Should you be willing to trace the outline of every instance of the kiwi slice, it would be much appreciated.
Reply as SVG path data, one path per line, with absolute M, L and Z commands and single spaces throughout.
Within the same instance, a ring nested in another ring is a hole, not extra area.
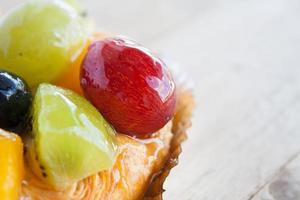
M 117 150 L 117 143 L 114 129 L 109 125 L 98 111 L 85 99 L 73 92 L 48 84 L 41 84 L 37 90 L 33 105 L 33 123 L 32 138 L 28 144 L 28 162 L 33 172 L 39 177 L 55 188 L 62 189 L 67 187 L 80 180 L 98 172 L 112 167 L 116 158 Z

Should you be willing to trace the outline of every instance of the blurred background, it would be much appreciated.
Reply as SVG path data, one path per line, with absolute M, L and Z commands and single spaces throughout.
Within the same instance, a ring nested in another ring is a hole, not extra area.
M 189 133 L 189 140 L 184 144 L 179 166 L 172 171 L 165 185 L 165 199 L 170 200 L 200 199 L 205 200 L 238 200 L 242 199 L 287 200 L 300 200 L 300 39 L 300 0 L 129 0 L 82 0 L 81 2 L 87 10 L 89 16 L 93 18 L 100 30 L 128 36 L 140 42 L 163 57 L 182 83 L 193 89 L 197 104 L 194 114 L 193 125 Z M 18 0 L 0 0 L 0 10 L 4 12 L 22 1 Z

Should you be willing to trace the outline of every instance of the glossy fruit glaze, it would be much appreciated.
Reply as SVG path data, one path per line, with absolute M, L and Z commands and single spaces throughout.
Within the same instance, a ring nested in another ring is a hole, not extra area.
M 161 128 L 171 119 L 174 113 L 176 100 L 175 88 L 175 84 L 170 73 L 167 69 L 165 63 L 141 46 L 127 39 L 119 38 L 109 38 L 93 43 L 90 47 L 82 65 L 81 76 L 81 84 L 85 95 L 114 127 L 119 132 L 138 137 L 143 138 L 147 137 Z
M 0 71 L 0 127 L 6 130 L 13 131 L 18 133 L 22 133 L 27 125 L 29 116 L 30 108 L 32 101 L 32 96 L 29 90 L 27 85 L 24 80 L 17 76 L 11 73 L 1 70 Z

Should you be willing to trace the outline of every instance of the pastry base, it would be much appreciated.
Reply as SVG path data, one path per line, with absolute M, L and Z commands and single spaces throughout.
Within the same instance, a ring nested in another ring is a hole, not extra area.
M 186 131 L 191 125 L 191 115 L 194 105 L 193 98 L 190 91 L 184 90 L 178 91 L 178 101 L 176 109 L 176 113 L 172 121 L 148 139 L 136 139 L 119 133 L 117 137 L 119 144 L 119 154 L 113 168 L 99 173 L 80 181 L 69 188 L 62 190 L 55 190 L 51 188 L 45 183 L 34 176 L 30 169 L 26 169 L 26 174 L 22 189 L 22 199 L 43 200 L 106 200 L 132 200 L 136 199 L 153 200 L 162 200 L 163 184 L 170 171 L 178 162 L 178 157 L 181 152 L 181 144 L 186 138 Z

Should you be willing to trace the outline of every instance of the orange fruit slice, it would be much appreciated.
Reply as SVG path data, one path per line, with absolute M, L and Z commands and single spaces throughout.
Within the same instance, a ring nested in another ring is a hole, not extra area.
M 15 200 L 19 199 L 19 197 L 21 190 L 21 184 L 23 177 L 24 170 L 23 157 L 23 145 L 20 137 L 12 133 L 6 132 L 0 129 L 0 187 L 0 194 L 1 200 Z

